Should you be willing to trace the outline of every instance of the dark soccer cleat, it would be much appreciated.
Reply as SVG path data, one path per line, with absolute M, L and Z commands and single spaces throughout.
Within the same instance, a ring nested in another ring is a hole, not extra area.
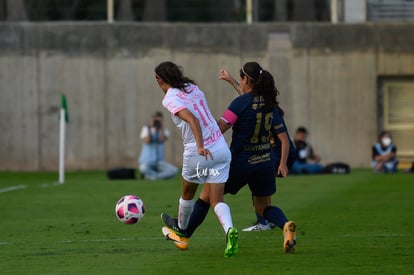
M 177 235 L 181 237 L 183 237 L 186 235 L 186 231 L 185 230 L 181 230 L 178 225 L 178 219 L 170 216 L 168 214 L 164 213 L 162 213 L 161 216 L 162 221 L 169 227 L 173 230 L 174 230 Z

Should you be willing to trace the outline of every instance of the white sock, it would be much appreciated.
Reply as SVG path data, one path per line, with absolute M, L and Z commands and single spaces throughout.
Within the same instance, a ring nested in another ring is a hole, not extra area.
M 178 224 L 179 228 L 183 230 L 187 229 L 187 228 L 191 214 L 193 210 L 194 200 L 185 200 L 180 197 L 179 202 L 178 220 Z
M 219 202 L 214 208 L 214 210 L 226 234 L 228 230 L 228 229 L 232 227 L 233 227 L 231 214 L 229 206 L 225 203 L 223 202 Z

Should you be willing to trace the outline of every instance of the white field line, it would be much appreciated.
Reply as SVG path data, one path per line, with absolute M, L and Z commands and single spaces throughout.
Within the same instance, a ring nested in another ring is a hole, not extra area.
M 397 233 L 377 233 L 371 234 L 367 233 L 365 234 L 361 233 L 361 234 L 356 233 L 354 234 L 347 234 L 343 235 L 344 237 L 355 238 L 364 237 L 362 238 L 371 237 L 409 237 L 413 236 L 413 234 Z
M 0 193 L 4 193 L 13 191 L 21 189 L 25 189 L 27 186 L 22 184 L 22 185 L 9 186 L 9 187 L 4 188 L 0 189 Z
M 7 187 L 0 189 L 0 194 L 3 193 L 19 190 L 28 188 L 27 187 L 27 185 L 21 184 L 20 185 L 16 185 Z M 39 185 L 39 188 L 47 188 L 57 186 L 63 185 L 61 183 L 57 182 L 50 182 L 48 183 L 43 183 Z
M 162 237 L 152 237 L 136 238 L 130 237 L 132 238 L 123 238 L 105 239 L 101 239 L 79 240 L 60 240 L 52 242 L 51 243 L 61 244 L 82 243 L 98 243 L 115 242 L 136 241 L 145 240 L 143 241 L 150 240 L 167 240 L 161 236 Z M 33 245 L 40 244 L 44 245 L 46 243 L 44 242 L 37 241 L 29 242 L 1 242 L 0 240 L 0 246 L 4 246 L 11 245 L 9 246 L 20 245 L 29 245 L 27 244 Z M 218 237 L 220 236 L 214 237 L 215 236 L 212 236 L 208 237 L 201 237 L 201 239 L 206 239 L 210 240 L 223 239 L 223 236 Z
M 116 242 L 132 241 L 145 240 L 161 240 L 164 238 L 156 237 L 147 237 L 145 238 L 126 238 L 106 239 L 101 239 L 81 240 L 65 240 L 55 241 L 54 243 L 62 244 L 63 243 L 95 243 Z M 44 242 L 0 242 L 0 246 L 13 245 L 22 245 L 33 244 L 31 245 L 40 244 L 44 244 Z
M 42 188 L 46 188 L 50 187 L 63 185 L 63 183 L 57 182 L 53 182 L 51 183 L 46 183 L 40 184 L 40 186 L 38 187 Z

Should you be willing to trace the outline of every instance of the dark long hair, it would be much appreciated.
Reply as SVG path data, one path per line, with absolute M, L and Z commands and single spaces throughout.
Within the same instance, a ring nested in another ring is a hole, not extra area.
M 246 77 L 252 82 L 253 86 L 252 94 L 256 96 L 262 96 L 264 100 L 264 107 L 267 111 L 277 107 L 282 116 L 284 111 L 280 108 L 276 98 L 279 94 L 279 92 L 275 85 L 274 79 L 272 75 L 267 71 L 262 68 L 257 62 L 248 62 L 244 64 L 240 70 L 240 77 Z
M 170 85 L 174 88 L 176 88 L 186 92 L 186 87 L 187 83 L 196 84 L 194 81 L 187 77 L 183 75 L 183 71 L 181 67 L 170 61 L 166 61 L 159 64 L 155 69 L 156 77 L 157 77 L 161 78 L 164 82 Z

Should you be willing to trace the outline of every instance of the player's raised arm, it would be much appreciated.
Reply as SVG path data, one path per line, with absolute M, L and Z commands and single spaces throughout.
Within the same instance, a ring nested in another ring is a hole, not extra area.
M 243 95 L 244 93 L 241 88 L 240 85 L 229 72 L 224 69 L 223 68 L 220 72 L 219 79 L 227 82 L 231 85 L 232 85 L 239 95 Z

